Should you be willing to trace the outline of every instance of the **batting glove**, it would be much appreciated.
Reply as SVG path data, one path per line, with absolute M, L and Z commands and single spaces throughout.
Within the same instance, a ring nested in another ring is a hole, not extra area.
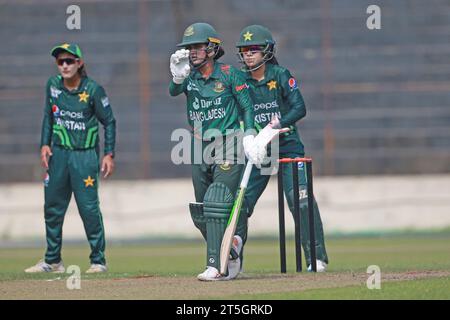
M 170 56 L 170 68 L 173 78 L 173 82 L 177 84 L 181 84 L 190 74 L 189 55 L 189 50 L 183 49 L 180 49 Z
M 243 146 L 245 154 L 249 161 L 256 165 L 260 165 L 263 161 L 266 155 L 266 148 L 255 141 L 255 137 L 251 135 L 250 135 L 243 137 Z

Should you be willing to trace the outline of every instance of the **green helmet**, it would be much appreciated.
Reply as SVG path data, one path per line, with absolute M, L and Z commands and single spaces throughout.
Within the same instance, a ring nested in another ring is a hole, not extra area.
M 219 59 L 225 52 L 221 46 L 221 42 L 215 29 L 210 25 L 206 23 L 195 23 L 186 28 L 184 32 L 183 38 L 181 43 L 177 44 L 178 47 L 186 47 L 190 45 L 197 44 L 206 44 L 206 49 L 205 49 L 207 53 L 214 52 L 213 59 L 215 60 Z M 192 68 L 196 69 L 200 68 L 207 63 L 209 58 L 207 56 L 200 64 L 194 65 L 190 58 L 190 63 Z
M 185 47 L 189 45 L 203 43 L 207 44 L 211 43 L 217 45 L 221 45 L 221 40 L 220 40 L 216 31 L 212 26 L 206 23 L 200 23 L 195 23 L 186 28 L 184 32 L 183 38 L 181 43 L 177 44 L 178 47 Z
M 236 46 L 239 50 L 238 55 L 240 62 L 244 64 L 243 71 L 254 71 L 261 67 L 267 62 L 274 64 L 279 64 L 274 56 L 275 52 L 275 40 L 274 42 L 271 32 L 267 28 L 260 25 L 251 25 L 246 27 L 241 31 L 239 40 L 236 44 Z M 262 52 L 263 56 L 262 61 L 253 67 L 249 68 L 245 63 L 244 54 L 241 48 L 250 46 L 259 46 L 258 51 Z
M 267 28 L 260 25 L 253 25 L 245 27 L 240 34 L 239 40 L 236 45 L 236 47 L 240 47 L 256 45 L 266 46 L 267 45 L 274 45 L 275 43 L 272 36 L 271 32 Z

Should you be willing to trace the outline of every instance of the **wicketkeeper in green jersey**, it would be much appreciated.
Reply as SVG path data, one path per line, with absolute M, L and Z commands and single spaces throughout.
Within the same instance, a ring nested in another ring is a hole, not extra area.
M 46 98 L 41 137 L 41 162 L 47 173 L 44 181 L 45 191 L 45 203 L 44 207 L 47 245 L 45 258 L 33 266 L 24 271 L 29 272 L 64 272 L 65 270 L 61 256 L 62 240 L 62 228 L 66 211 L 73 192 L 91 249 L 89 273 L 106 272 L 105 247 L 105 237 L 101 211 L 99 207 L 98 188 L 101 173 L 105 178 L 113 174 L 116 122 L 107 95 L 102 87 L 86 75 L 82 52 L 78 45 L 65 43 L 52 49 L 51 55 L 55 57 L 59 75 L 49 78 L 46 88 Z M 98 131 L 100 122 L 104 128 L 104 155 L 99 166 L 100 157 Z
M 216 61 L 224 54 L 219 37 L 213 27 L 206 23 L 194 23 L 185 30 L 182 41 L 178 46 L 184 49 L 177 50 L 170 58 L 170 67 L 173 78 L 169 87 L 170 95 L 175 96 L 184 93 L 187 99 L 187 115 L 192 134 L 192 176 L 196 202 L 190 204 L 191 216 L 195 226 L 199 229 L 207 244 L 206 270 L 198 275 L 198 279 L 203 281 L 226 280 L 233 279 L 239 274 L 240 266 L 239 252 L 242 247 L 242 230 L 238 229 L 233 241 L 227 274 L 223 276 L 218 271 L 220 264 L 220 249 L 223 236 L 239 184 L 244 166 L 244 160 L 238 162 L 242 143 L 246 155 L 257 163 L 257 150 L 253 147 L 254 121 L 253 104 L 248 91 L 248 87 L 238 70 L 229 65 L 223 64 Z M 239 140 L 243 132 L 240 128 L 239 114 L 242 114 L 245 132 L 243 139 Z
M 261 25 L 252 25 L 244 28 L 241 32 L 237 45 L 240 62 L 244 64 L 243 75 L 247 82 L 254 105 L 255 119 L 255 125 L 258 130 L 269 124 L 275 129 L 289 127 L 290 131 L 279 136 L 279 158 L 289 158 L 304 157 L 304 146 L 300 138 L 295 123 L 306 115 L 305 103 L 299 90 L 297 81 L 286 68 L 279 66 L 275 56 L 275 42 L 269 30 Z M 309 269 L 311 269 L 309 240 L 309 227 L 307 209 L 307 188 L 306 171 L 303 163 L 299 163 L 299 183 L 302 243 Z M 253 167 L 245 197 L 245 204 L 241 214 L 250 217 L 259 198 L 266 188 L 270 175 L 261 173 L 261 167 Z M 314 199 L 314 206 L 317 264 L 317 271 L 321 272 L 325 271 L 328 261 L 324 240 L 323 228 L 318 207 Z M 294 214 L 294 207 L 292 177 L 292 166 L 285 166 L 283 171 L 284 177 L 284 188 L 290 211 Z

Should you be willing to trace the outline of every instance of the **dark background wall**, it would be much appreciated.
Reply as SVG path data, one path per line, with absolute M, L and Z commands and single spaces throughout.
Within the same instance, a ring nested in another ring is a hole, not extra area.
M 450 2 L 445 0 L 409 1 L 322 0 L 318 1 L 271 0 L 221 1 L 194 0 L 152 1 L 78 1 L 82 14 L 81 31 L 66 30 L 66 7 L 73 2 L 51 0 L 33 1 L 0 1 L 0 182 L 40 180 L 43 172 L 39 165 L 38 148 L 46 79 L 57 71 L 49 51 L 56 44 L 63 42 L 78 42 L 83 49 L 89 75 L 102 84 L 109 95 L 118 123 L 116 179 L 135 179 L 180 177 L 190 175 L 189 166 L 176 166 L 171 163 L 170 152 L 175 143 L 169 140 L 173 129 L 186 127 L 184 97 L 170 98 L 167 89 L 170 78 L 168 61 L 185 28 L 193 22 L 204 21 L 212 24 L 224 40 L 226 54 L 222 61 L 238 65 L 234 46 L 242 27 L 256 23 L 265 25 L 272 31 L 277 43 L 277 58 L 297 77 L 308 108 L 308 116 L 298 124 L 307 152 L 315 160 L 315 173 L 321 175 L 431 173 L 450 172 Z M 366 8 L 372 4 L 380 5 L 382 12 L 382 29 L 374 31 L 366 29 Z

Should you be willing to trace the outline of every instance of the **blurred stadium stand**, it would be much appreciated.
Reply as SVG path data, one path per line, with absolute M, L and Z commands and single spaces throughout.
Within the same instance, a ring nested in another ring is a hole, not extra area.
M 170 152 L 175 143 L 170 141 L 171 132 L 176 128 L 186 128 L 185 97 L 170 98 L 168 94 L 169 72 L 168 61 L 185 28 L 192 22 L 203 21 L 213 24 L 224 41 L 226 54 L 223 61 L 237 65 L 234 45 L 242 28 L 246 25 L 256 23 L 266 25 L 272 31 L 277 42 L 277 59 L 298 78 L 309 112 L 306 119 L 298 124 L 308 154 L 314 158 L 316 175 L 429 173 L 450 172 L 450 2 L 446 0 L 399 0 L 393 1 L 339 0 L 302 1 L 298 0 L 250 0 L 210 1 L 204 0 L 140 1 L 76 1 L 82 10 L 81 31 L 66 30 L 66 7 L 73 2 L 52 0 L 30 1 L 0 1 L 0 182 L 41 180 L 43 172 L 39 164 L 38 149 L 46 80 L 56 69 L 49 51 L 55 44 L 63 42 L 78 42 L 84 51 L 88 74 L 105 87 L 116 115 L 118 126 L 116 179 L 138 179 L 189 176 L 190 166 L 176 166 L 171 163 Z M 366 8 L 371 4 L 380 5 L 382 12 L 382 30 L 371 31 L 366 28 Z

